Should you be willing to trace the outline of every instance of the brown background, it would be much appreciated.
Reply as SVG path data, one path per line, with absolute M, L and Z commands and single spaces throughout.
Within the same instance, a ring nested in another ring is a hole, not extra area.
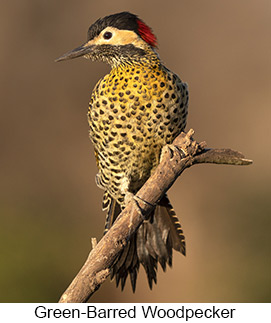
M 0 171 L 0 252 L 1 256 L 0 279 L 0 302 L 55 302 L 82 265 L 90 249 L 90 237 L 101 238 L 105 215 L 101 210 L 102 191 L 95 186 L 96 167 L 91 144 L 89 140 L 86 114 L 90 92 L 99 78 L 109 71 L 109 66 L 81 59 L 55 64 L 54 59 L 85 41 L 88 26 L 101 16 L 126 10 L 136 13 L 154 29 L 159 41 L 159 53 L 166 65 L 189 83 L 190 91 L 189 127 L 194 127 L 197 141 L 206 140 L 210 147 L 230 147 L 242 152 L 255 163 L 248 167 L 216 166 L 196 166 L 185 172 L 169 192 L 172 202 L 182 222 L 187 239 L 187 257 L 174 253 L 174 266 L 165 273 L 159 267 L 158 284 L 149 292 L 145 275 L 140 272 L 136 294 L 132 293 L 129 285 L 122 294 L 110 281 L 105 283 L 92 299 L 97 302 L 271 302 L 270 277 L 270 192 L 270 117 L 270 34 L 271 16 L 269 0 L 229 0 L 121 1 L 14 0 L 1 2 L 0 19 L 1 104 L 0 135 L 1 148 Z

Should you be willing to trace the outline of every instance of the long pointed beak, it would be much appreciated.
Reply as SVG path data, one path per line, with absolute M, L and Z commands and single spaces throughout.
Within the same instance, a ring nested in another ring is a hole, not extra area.
M 62 61 L 79 57 L 83 56 L 90 53 L 92 50 L 94 46 L 95 45 L 90 45 L 87 43 L 84 44 L 66 53 L 55 60 L 55 62 L 59 62 Z

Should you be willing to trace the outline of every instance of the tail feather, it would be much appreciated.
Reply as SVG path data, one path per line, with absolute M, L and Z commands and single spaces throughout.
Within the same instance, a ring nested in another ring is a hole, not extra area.
M 104 234 L 108 231 L 117 217 L 120 213 L 121 212 L 121 208 L 119 204 L 109 195 L 107 191 L 106 190 L 103 196 L 103 200 L 102 209 L 103 211 L 107 211 L 108 210 L 105 222 L 105 225 Z
M 171 244 L 172 248 L 180 252 L 184 255 L 186 255 L 186 250 L 185 239 L 181 225 L 175 212 L 166 194 L 159 202 L 161 216 L 157 216 L 158 225 L 162 233 L 162 238 L 165 243 L 168 239 Z
M 149 220 L 143 222 L 134 235 L 130 239 L 127 244 L 117 257 L 113 266 L 111 273 L 111 280 L 115 277 L 117 286 L 121 285 L 121 289 L 125 287 L 126 280 L 129 274 L 133 292 L 136 288 L 137 274 L 141 263 L 145 270 L 147 277 L 150 289 L 152 289 L 153 283 L 157 283 L 157 264 L 159 262 L 164 272 L 166 269 L 166 265 L 172 266 L 172 248 L 185 255 L 185 240 L 182 229 L 175 212 L 166 195 L 160 201 L 151 216 Z M 104 205 L 107 205 L 108 213 L 105 226 L 105 233 L 107 232 L 121 211 L 120 205 L 105 191 Z

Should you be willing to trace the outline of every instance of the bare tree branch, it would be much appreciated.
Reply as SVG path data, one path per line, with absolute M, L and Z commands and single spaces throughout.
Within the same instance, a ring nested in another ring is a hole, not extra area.
M 112 266 L 117 255 L 127 243 L 130 237 L 151 212 L 157 203 L 185 169 L 195 164 L 206 163 L 210 163 L 234 165 L 248 165 L 252 163 L 252 160 L 245 159 L 241 153 L 228 149 L 205 149 L 206 143 L 198 143 L 192 139 L 194 132 L 191 128 L 187 134 L 181 133 L 174 141 L 172 145 L 167 145 L 163 148 L 161 156 L 161 161 L 153 174 L 121 213 L 111 228 L 98 244 L 93 243 L 94 247 L 90 253 L 85 263 L 70 285 L 61 297 L 59 303 L 80 302 L 86 302 L 92 294 L 96 291 L 109 275 Z

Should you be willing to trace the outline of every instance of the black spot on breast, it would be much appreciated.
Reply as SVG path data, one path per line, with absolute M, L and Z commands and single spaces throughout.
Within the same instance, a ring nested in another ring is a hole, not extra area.
M 97 118 L 98 118 L 99 115 L 95 109 L 94 113 L 94 117 Z

